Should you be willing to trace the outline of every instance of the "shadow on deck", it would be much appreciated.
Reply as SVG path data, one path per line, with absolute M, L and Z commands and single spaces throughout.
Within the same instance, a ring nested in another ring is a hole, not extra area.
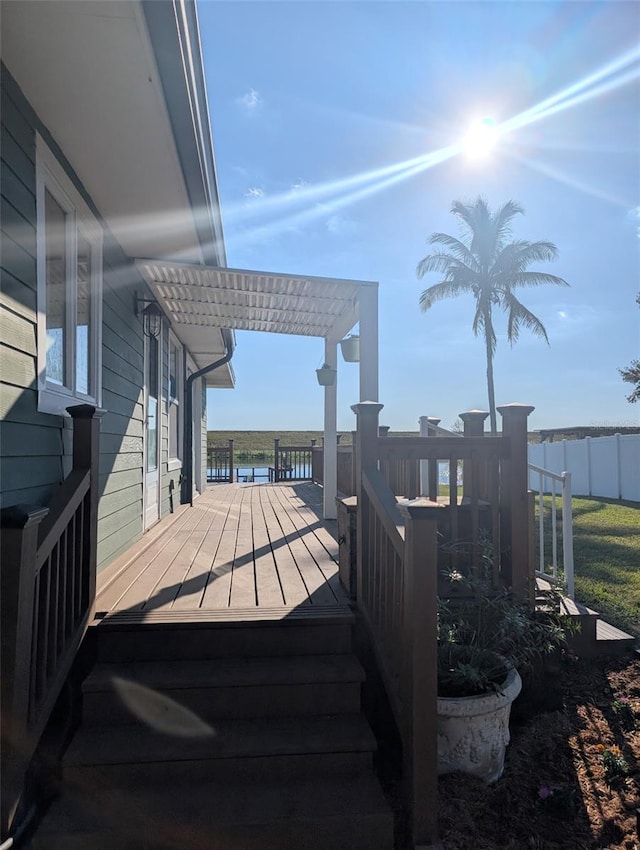
M 394 818 L 372 769 L 376 740 L 361 710 L 361 689 L 366 675 L 352 650 L 353 614 L 338 580 L 336 526 L 321 519 L 321 489 L 304 484 L 224 484 L 211 486 L 193 507 L 162 523 L 98 582 L 97 616 L 89 631 L 88 644 L 93 654 L 91 669 L 82 686 L 82 722 L 64 758 L 62 792 L 34 839 L 34 848 L 209 848 L 257 850 L 343 850 L 392 850 Z

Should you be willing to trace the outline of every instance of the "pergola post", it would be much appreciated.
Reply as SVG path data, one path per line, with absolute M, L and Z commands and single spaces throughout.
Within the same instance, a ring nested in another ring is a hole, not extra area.
M 360 391 L 360 401 L 378 401 L 379 386 L 378 363 L 378 285 L 374 284 L 360 285 L 359 294 L 360 357 L 359 369 Z
M 337 375 L 333 385 L 324 387 L 324 413 L 323 502 L 323 515 L 325 519 L 336 519 L 337 515 L 336 501 L 337 489 Z M 325 363 L 333 369 L 337 369 L 337 342 L 325 339 Z

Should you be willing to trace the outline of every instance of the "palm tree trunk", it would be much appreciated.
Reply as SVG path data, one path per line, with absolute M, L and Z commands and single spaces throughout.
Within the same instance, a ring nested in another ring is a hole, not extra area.
M 490 418 L 491 436 L 497 436 L 497 424 L 493 369 L 493 353 L 491 341 L 492 335 L 492 329 L 491 314 L 485 311 L 484 323 L 486 356 L 486 369 L 488 396 Z

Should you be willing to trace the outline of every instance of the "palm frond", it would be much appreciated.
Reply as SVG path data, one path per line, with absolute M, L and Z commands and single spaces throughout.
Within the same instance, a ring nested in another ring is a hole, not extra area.
M 514 296 L 512 292 L 508 291 L 503 295 L 502 303 L 508 311 L 507 334 L 508 340 L 512 346 L 518 339 L 521 325 L 528 329 L 535 335 L 543 339 L 549 344 L 547 333 L 545 328 L 541 321 L 532 313 Z
M 542 272 L 534 271 L 521 271 L 509 276 L 508 282 L 503 282 L 504 288 L 526 287 L 530 288 L 548 284 L 566 287 L 570 287 L 569 283 L 560 277 Z
M 514 217 L 519 214 L 524 214 L 524 210 L 522 206 L 513 200 L 510 200 L 505 203 L 493 214 L 492 221 L 492 226 L 495 242 L 498 248 L 504 244 L 504 240 L 511 232 L 511 223 Z
M 456 281 L 444 280 L 429 287 L 422 292 L 419 298 L 419 303 L 422 311 L 426 311 L 437 302 L 468 292 L 473 292 L 472 286 L 469 282 L 463 281 Z
M 475 277 L 477 273 L 474 268 L 470 268 L 461 261 L 449 254 L 445 252 L 431 254 L 421 260 L 418 264 L 416 270 L 418 278 L 422 278 L 426 273 L 435 271 L 445 273 L 449 279 L 450 275 L 462 276 L 466 275 L 470 278 Z
M 445 233 L 434 233 L 429 239 L 429 244 L 434 244 L 441 245 L 449 249 L 455 257 L 472 268 L 477 268 L 478 264 L 477 259 L 467 246 L 457 238 Z

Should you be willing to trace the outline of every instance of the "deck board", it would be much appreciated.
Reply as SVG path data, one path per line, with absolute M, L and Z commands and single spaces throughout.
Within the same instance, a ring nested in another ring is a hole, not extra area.
M 101 588 L 99 575 L 96 608 L 102 619 L 126 615 L 161 620 L 163 616 L 201 619 L 208 614 L 245 617 L 247 611 L 290 611 L 296 608 L 327 607 L 346 604 L 347 600 L 338 580 L 338 547 L 335 537 L 335 526 L 323 521 L 321 515 L 321 490 L 310 483 L 250 484 L 214 484 L 175 522 L 163 533 L 156 529 L 149 547 L 137 549 L 129 564 L 125 559 L 113 576 Z

